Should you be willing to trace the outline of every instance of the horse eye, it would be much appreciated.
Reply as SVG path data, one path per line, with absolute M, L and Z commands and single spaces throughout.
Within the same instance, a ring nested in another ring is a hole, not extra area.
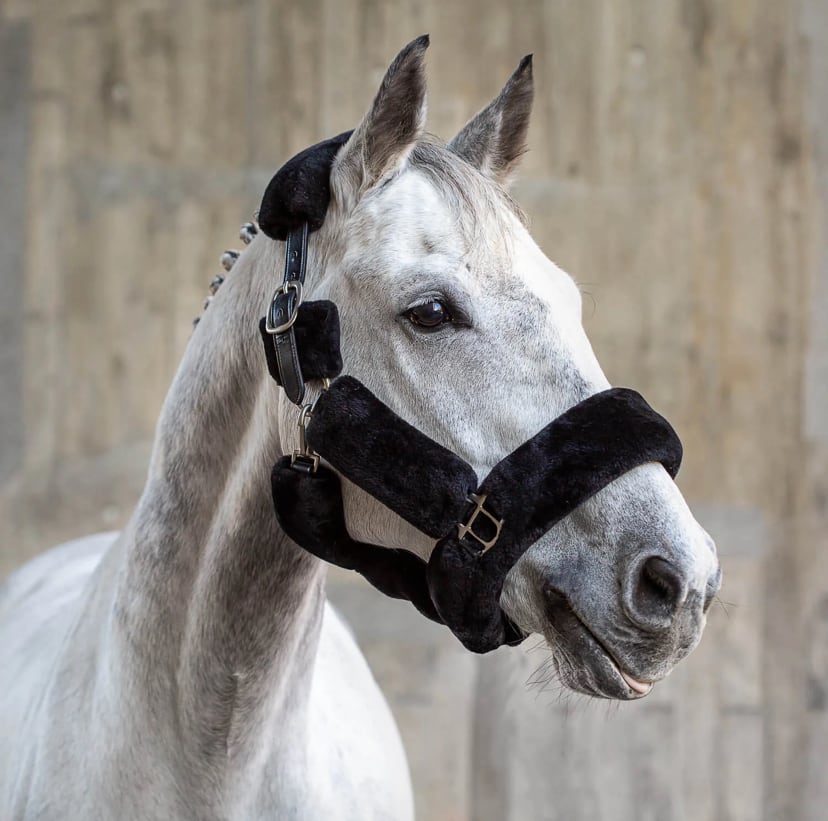
M 413 324 L 423 328 L 433 329 L 447 323 L 452 322 L 452 317 L 446 307 L 439 300 L 431 300 L 422 304 L 413 307 L 406 311 L 405 315 Z

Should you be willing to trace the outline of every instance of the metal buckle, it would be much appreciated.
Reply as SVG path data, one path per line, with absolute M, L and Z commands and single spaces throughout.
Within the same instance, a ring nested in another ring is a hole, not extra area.
M 481 555 L 485 553 L 495 545 L 500 535 L 504 521 L 497 518 L 483 507 L 487 499 L 487 494 L 481 494 L 471 493 L 469 496 L 469 501 L 475 503 L 476 507 L 471 514 L 467 523 L 463 524 L 458 523 L 458 539 L 461 540 L 468 535 L 472 537 L 482 545 L 483 549 Z M 495 534 L 492 539 L 486 540 L 473 531 L 473 526 L 477 518 L 481 513 L 495 526 Z
M 299 429 L 299 447 L 293 451 L 291 458 L 291 467 L 297 470 L 307 473 L 315 473 L 318 468 L 320 456 L 308 447 L 306 439 L 306 425 L 312 414 L 314 404 L 312 405 L 308 404 L 303 406 L 300 410 L 297 425 Z
M 295 450 L 291 457 L 291 468 L 306 474 L 315 474 L 318 468 L 319 462 L 319 456 L 313 453 L 302 454 Z
M 265 328 L 268 334 L 279 334 L 284 333 L 290 329 L 296 321 L 299 308 L 302 302 L 302 283 L 298 280 L 291 280 L 281 284 L 273 293 L 269 309 L 266 316 Z M 283 297 L 287 297 L 287 304 L 288 318 L 282 322 L 277 322 L 283 310 L 281 303 Z

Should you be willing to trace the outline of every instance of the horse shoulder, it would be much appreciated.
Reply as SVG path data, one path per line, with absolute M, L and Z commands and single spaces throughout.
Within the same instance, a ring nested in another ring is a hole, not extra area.
M 79 765 L 77 745 L 89 743 L 73 712 L 58 711 L 60 722 L 54 723 L 52 682 L 56 669 L 66 662 L 66 656 L 80 656 L 69 665 L 79 673 L 72 696 L 84 703 L 86 656 L 94 656 L 97 630 L 89 623 L 79 636 L 72 630 L 95 594 L 92 578 L 107 570 L 100 561 L 118 534 L 108 533 L 83 538 L 55 547 L 21 567 L 0 588 L 0 656 L 7 662 L 0 666 L 0 690 L 3 694 L 0 727 L 0 810 L 15 796 L 26 804 L 25 796 L 71 792 L 72 776 L 66 772 L 44 772 L 58 750 L 70 769 Z M 333 608 L 326 604 L 314 671 L 309 686 L 305 754 L 296 749 L 293 763 L 273 759 L 270 783 L 264 784 L 252 818 L 290 818 L 290 806 L 297 807 L 297 818 L 406 820 L 413 817 L 413 801 L 405 756 L 392 715 L 352 635 Z M 18 806 L 14 813 L 22 815 L 35 808 Z M 97 584 L 107 587 L 107 579 L 98 579 Z M 92 813 L 96 799 L 88 796 Z M 98 739 L 105 750 L 106 739 Z

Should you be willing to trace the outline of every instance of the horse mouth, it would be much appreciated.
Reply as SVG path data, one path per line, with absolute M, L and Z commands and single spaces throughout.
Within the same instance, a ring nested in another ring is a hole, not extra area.
M 643 698 L 653 689 L 653 682 L 639 680 L 626 671 L 616 657 L 577 614 L 567 595 L 552 587 L 545 589 L 547 615 L 549 619 L 549 634 L 545 637 L 555 650 L 554 661 L 558 675 L 562 683 L 571 689 L 594 697 L 619 700 L 633 700 Z

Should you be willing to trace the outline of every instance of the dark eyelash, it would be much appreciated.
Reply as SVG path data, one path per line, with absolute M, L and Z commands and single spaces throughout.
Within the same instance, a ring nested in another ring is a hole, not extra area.
M 431 293 L 419 297 L 413 302 L 406 307 L 404 312 L 406 312 L 431 302 L 439 302 L 449 309 L 453 308 L 451 301 L 444 295 L 437 293 Z
M 467 310 L 460 307 L 462 303 L 455 300 L 442 291 L 436 289 L 420 294 L 401 310 L 399 316 L 404 319 L 408 313 L 420 306 L 428 304 L 429 302 L 436 301 L 441 303 L 449 316 L 451 317 L 451 324 L 456 326 L 469 328 L 474 325 Z

